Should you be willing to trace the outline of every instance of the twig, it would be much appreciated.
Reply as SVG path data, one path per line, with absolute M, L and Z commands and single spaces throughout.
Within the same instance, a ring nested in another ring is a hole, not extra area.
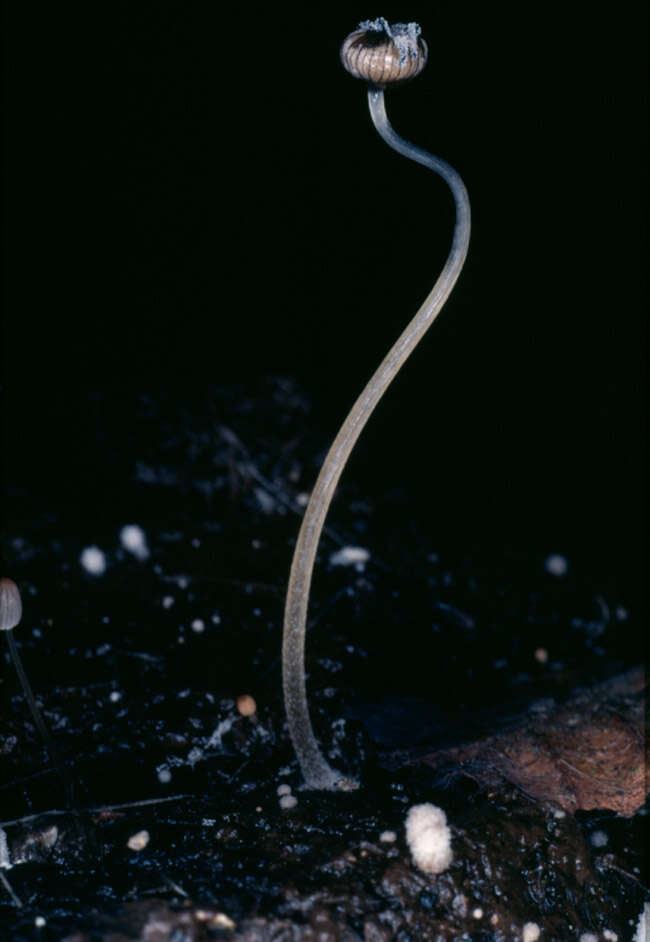
M 188 794 L 182 794 L 166 797 L 141 800 L 114 805 L 109 805 L 86 809 L 79 811 L 75 809 L 67 810 L 54 809 L 25 816 L 21 818 L 3 822 L 0 822 L 0 827 L 4 828 L 15 825 L 29 823 L 42 817 L 70 815 L 78 816 L 82 814 L 95 814 L 108 811 L 113 811 L 131 808 L 143 807 L 158 804 L 181 800 L 194 797 Z

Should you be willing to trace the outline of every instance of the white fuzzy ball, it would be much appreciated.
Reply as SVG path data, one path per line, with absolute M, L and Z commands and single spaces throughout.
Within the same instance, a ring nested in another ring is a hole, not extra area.
M 431 803 L 426 803 L 410 807 L 406 819 L 406 837 L 409 848 L 416 865 L 424 872 L 438 874 L 443 872 L 450 866 L 453 856 L 451 846 L 451 834 L 444 811 Z

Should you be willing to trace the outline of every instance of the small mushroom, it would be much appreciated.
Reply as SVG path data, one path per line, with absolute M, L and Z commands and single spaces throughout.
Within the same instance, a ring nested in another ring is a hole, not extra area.
M 42 715 L 34 696 L 20 657 L 12 630 L 20 623 L 22 616 L 22 601 L 16 582 L 3 576 L 0 580 L 0 630 L 5 632 L 12 661 L 22 687 L 25 698 L 35 724 L 43 740 L 58 774 L 66 787 L 66 799 L 68 809 L 72 804 L 74 785 L 65 765 L 44 722 Z
M 384 18 L 364 22 L 342 43 L 341 58 L 346 71 L 368 83 L 368 105 L 377 132 L 392 149 L 437 173 L 449 186 L 456 206 L 456 218 L 451 248 L 443 269 L 429 294 L 377 369 L 347 416 L 326 457 L 306 508 L 293 556 L 286 597 L 282 655 L 284 700 L 290 734 L 307 788 L 329 790 L 351 789 L 357 784 L 331 767 L 322 753 L 313 732 L 308 708 L 304 659 L 305 633 L 310 587 L 318 543 L 330 504 L 342 473 L 354 446 L 369 417 L 391 382 L 441 310 L 458 279 L 468 251 L 470 232 L 470 206 L 467 191 L 458 173 L 446 162 L 401 138 L 393 129 L 386 114 L 383 89 L 419 74 L 426 62 L 428 48 L 420 36 L 420 27 L 415 23 L 389 25 Z

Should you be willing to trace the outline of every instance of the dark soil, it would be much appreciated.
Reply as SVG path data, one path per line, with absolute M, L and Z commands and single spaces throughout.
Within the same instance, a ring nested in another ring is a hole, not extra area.
M 82 470 L 50 489 L 38 485 L 39 472 L 9 484 L 10 513 L 5 545 L 5 573 L 20 585 L 25 611 L 15 639 L 49 727 L 76 785 L 71 807 L 30 717 L 7 655 L 0 683 L 1 816 L 12 867 L 2 870 L 15 897 L 0 891 L 0 934 L 10 940 L 336 940 L 522 940 L 525 923 L 536 923 L 543 939 L 564 942 L 591 931 L 597 939 L 630 939 L 648 892 L 643 857 L 644 806 L 624 817 L 607 807 L 568 813 L 552 796 L 541 799 L 501 778 L 486 784 L 479 765 L 415 761 L 437 749 L 459 747 L 505 731 L 568 701 L 572 696 L 642 663 L 641 619 L 617 578 L 594 575 L 585 560 L 569 558 L 564 574 L 553 570 L 548 547 L 515 549 L 500 542 L 459 549 L 461 541 L 438 544 L 408 494 L 344 480 L 321 544 L 310 612 L 309 690 L 315 728 L 334 765 L 361 779 L 357 793 L 322 794 L 304 791 L 283 718 L 279 660 L 283 595 L 301 507 L 327 444 L 312 424 L 309 403 L 289 381 L 271 378 L 256 388 L 215 388 L 184 401 L 161 395 L 99 394 L 73 416 L 87 443 Z M 453 864 L 439 877 L 419 872 L 405 843 L 404 818 L 411 804 L 431 801 L 445 810 L 452 832 Z M 365 566 L 333 566 L 330 556 L 345 545 L 366 547 L 371 555 Z M 120 531 L 134 523 L 145 533 L 148 554 L 140 560 L 120 543 Z M 81 566 L 81 553 L 91 545 L 105 553 L 106 571 L 92 575 Z M 258 707 L 252 718 L 238 713 L 236 697 L 252 695 Z M 298 805 L 282 810 L 276 789 L 288 783 Z M 130 849 L 129 840 L 145 830 L 142 849 Z

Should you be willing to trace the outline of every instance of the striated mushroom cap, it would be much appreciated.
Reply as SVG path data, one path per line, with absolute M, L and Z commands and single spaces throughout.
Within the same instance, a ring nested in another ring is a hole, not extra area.
M 357 30 L 351 33 L 343 42 L 340 54 L 343 66 L 353 76 L 364 80 L 374 87 L 382 88 L 412 79 L 420 73 L 426 64 L 428 53 L 427 44 L 420 37 L 421 30 L 417 23 L 398 23 L 389 25 L 384 17 L 375 20 L 362 22 Z
M 9 631 L 18 625 L 22 616 L 22 603 L 20 593 L 17 586 L 13 580 L 4 577 L 0 579 L 0 630 Z

